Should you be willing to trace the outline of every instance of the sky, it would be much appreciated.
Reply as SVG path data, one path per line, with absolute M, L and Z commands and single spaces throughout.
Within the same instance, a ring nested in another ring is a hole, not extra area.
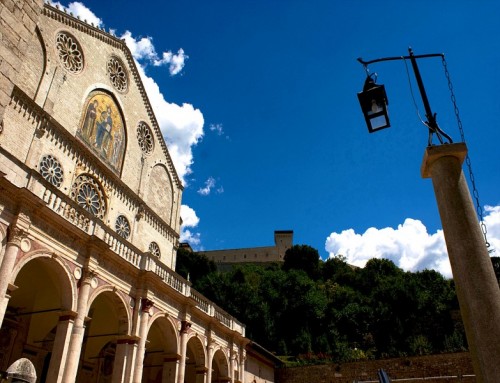
M 369 135 L 356 95 L 362 88 L 367 74 L 356 58 L 371 59 L 407 55 L 410 46 L 416 55 L 444 52 L 472 169 L 472 179 L 465 164 L 464 169 L 472 193 L 475 187 L 483 217 L 492 256 L 500 256 L 500 163 L 499 84 L 500 40 L 498 36 L 500 2 L 492 0 L 419 1 L 383 0 L 378 2 L 319 0 L 168 0 L 106 2 L 89 0 L 57 3 L 81 18 L 125 40 L 136 61 L 149 97 L 184 188 L 181 213 L 183 220 L 181 241 L 189 242 L 195 251 L 272 246 L 274 230 L 294 230 L 294 243 L 315 247 L 323 260 L 340 255 L 361 268 L 370 258 L 387 258 L 406 271 L 434 269 L 451 278 L 451 274 L 431 179 L 421 179 L 420 168 L 427 143 L 428 129 L 420 122 L 425 114 L 409 62 L 399 60 L 369 65 L 370 73 L 377 73 L 377 83 L 386 85 L 391 127 Z M 456 142 L 463 141 L 441 57 L 418 60 L 427 95 L 440 127 Z

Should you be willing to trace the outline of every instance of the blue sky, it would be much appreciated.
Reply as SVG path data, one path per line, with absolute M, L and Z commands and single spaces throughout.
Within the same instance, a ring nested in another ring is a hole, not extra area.
M 362 266 L 370 257 L 387 257 L 406 270 L 434 269 L 451 276 L 431 181 L 420 177 L 420 168 L 427 141 L 427 129 L 417 117 L 404 61 L 373 64 L 370 69 L 387 90 L 392 128 L 372 134 L 367 132 L 356 95 L 362 88 L 366 73 L 356 60 L 407 55 L 410 45 L 416 54 L 444 53 L 453 83 L 477 187 L 491 243 L 500 250 L 499 144 L 499 84 L 500 40 L 498 36 L 500 5 L 497 1 L 380 1 L 372 4 L 365 1 L 300 0 L 208 1 L 193 0 L 136 2 L 127 0 L 113 3 L 91 0 L 80 3 L 60 2 L 65 8 L 125 39 L 143 73 L 143 79 L 179 173 L 184 181 L 182 239 L 190 242 L 194 249 L 224 249 L 272 245 L 274 230 L 294 230 L 294 243 L 315 246 L 323 259 L 342 253 L 351 263 Z M 430 102 L 440 127 L 457 142 L 461 141 L 441 58 L 418 60 Z M 410 67 L 410 76 L 419 114 L 425 115 Z

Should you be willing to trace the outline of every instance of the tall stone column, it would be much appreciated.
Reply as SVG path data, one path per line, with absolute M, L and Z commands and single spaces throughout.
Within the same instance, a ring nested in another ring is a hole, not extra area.
M 209 340 L 207 356 L 207 383 L 211 383 L 212 379 L 212 362 L 214 351 L 214 344 Z
M 236 356 L 234 350 L 231 349 L 230 355 L 230 359 L 229 370 L 230 368 L 229 374 L 230 382 L 233 383 L 235 382 L 234 372 L 235 368 L 235 362 Z
M 467 152 L 465 143 L 428 147 L 425 153 L 422 169 L 422 175 L 425 179 L 431 176 L 440 215 L 464 325 L 477 381 L 481 383 L 497 383 L 500 375 L 500 291 L 481 229 L 461 166 Z
M 187 321 L 182 321 L 180 333 L 180 351 L 181 355 L 179 367 L 177 383 L 184 383 L 185 373 L 186 360 L 187 346 L 187 333 L 192 324 Z
M 60 315 L 52 350 L 51 358 L 46 380 L 47 382 L 62 383 L 65 361 L 67 357 L 71 335 L 74 323 L 77 313 L 70 311 L 72 312 L 64 312 Z
M 241 383 L 245 383 L 245 367 L 246 355 L 246 351 L 244 347 L 242 345 L 241 349 L 240 370 L 239 368 L 240 373 L 239 380 Z
M 143 370 L 143 366 L 145 351 L 145 346 L 147 338 L 148 330 L 149 317 L 150 310 L 153 306 L 153 302 L 146 298 L 141 298 L 141 311 L 139 333 L 139 337 L 140 337 L 137 350 L 137 353 L 133 375 L 132 383 L 141 383 L 142 379 Z
M 85 320 L 88 307 L 88 300 L 90 293 L 92 280 L 95 276 L 94 272 L 90 271 L 87 269 L 84 274 L 78 294 L 77 312 L 70 340 L 70 344 L 63 377 L 63 382 L 75 382 L 77 374 L 85 330 Z
M 168 355 L 164 355 L 162 375 L 162 383 L 176 383 L 176 379 L 178 371 L 180 356 L 176 354 L 172 355 L 166 354 Z
M 24 231 L 16 226 L 13 226 L 9 228 L 7 244 L 2 263 L 0 266 L 0 328 L 3 322 L 10 297 L 8 288 L 12 273 L 21 244 L 21 240 L 25 237 Z
M 118 339 L 117 342 L 113 370 L 112 383 L 122 383 L 126 382 L 127 371 L 128 361 L 130 353 L 130 349 L 134 346 L 136 340 L 128 336 Z

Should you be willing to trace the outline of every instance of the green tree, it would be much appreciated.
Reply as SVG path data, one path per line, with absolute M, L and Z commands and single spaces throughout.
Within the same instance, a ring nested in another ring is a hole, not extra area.
M 294 245 L 286 251 L 284 258 L 283 270 L 287 271 L 290 270 L 302 270 L 307 273 L 309 277 L 315 280 L 319 277 L 320 263 L 320 258 L 319 254 L 317 250 L 307 245 Z
M 207 275 L 216 271 L 216 266 L 214 262 L 210 260 L 203 254 L 192 252 L 182 248 L 179 248 L 177 252 L 176 272 L 183 277 L 192 281 L 195 288 L 198 280 Z

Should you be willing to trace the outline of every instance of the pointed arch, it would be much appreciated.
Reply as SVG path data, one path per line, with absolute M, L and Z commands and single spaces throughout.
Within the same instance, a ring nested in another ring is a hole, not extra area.
M 145 191 L 145 202 L 166 222 L 170 225 L 172 225 L 174 195 L 173 194 L 173 187 L 172 180 L 167 168 L 164 164 L 155 164 L 152 168 L 149 174 L 149 178 L 147 184 L 147 188 Z

